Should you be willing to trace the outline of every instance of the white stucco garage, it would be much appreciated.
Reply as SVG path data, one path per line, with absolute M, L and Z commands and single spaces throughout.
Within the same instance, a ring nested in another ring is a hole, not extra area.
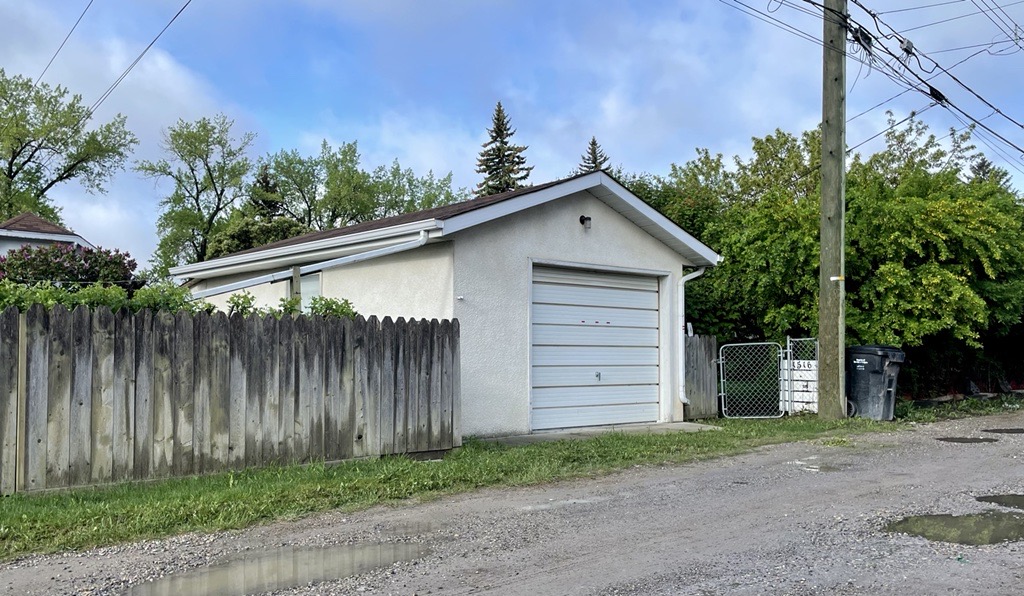
M 684 280 L 717 263 L 719 256 L 646 204 L 605 173 L 599 172 L 425 211 L 302 236 L 241 253 L 172 270 L 174 275 L 191 280 L 193 293 L 221 306 L 232 292 L 247 290 L 267 306 L 292 293 L 292 278 L 299 277 L 304 300 L 315 294 L 349 299 L 361 314 L 411 318 L 459 318 L 461 329 L 463 434 L 489 436 L 585 426 L 682 420 L 681 356 Z

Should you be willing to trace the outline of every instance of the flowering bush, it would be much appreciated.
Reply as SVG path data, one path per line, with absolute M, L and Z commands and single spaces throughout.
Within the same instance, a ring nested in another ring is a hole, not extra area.
M 0 256 L 0 278 L 20 283 L 31 284 L 47 282 L 64 286 L 72 285 L 81 286 L 98 282 L 107 285 L 117 285 L 130 292 L 144 284 L 133 275 L 137 265 L 128 253 L 113 249 L 91 248 L 68 244 L 54 244 L 38 247 L 26 246 L 10 250 L 6 256 Z

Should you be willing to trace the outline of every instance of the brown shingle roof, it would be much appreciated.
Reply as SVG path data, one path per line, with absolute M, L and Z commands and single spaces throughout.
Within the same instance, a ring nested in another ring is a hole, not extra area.
M 25 212 L 9 219 L 0 224 L 0 229 L 25 232 L 51 234 L 57 234 L 74 235 L 71 231 L 58 225 L 43 219 L 35 214 L 29 212 Z
M 570 178 L 541 184 L 506 192 L 468 200 L 461 202 L 419 211 L 322 231 L 317 231 L 238 252 L 228 256 L 254 253 L 270 249 L 297 245 L 313 241 L 339 237 L 362 232 L 386 228 L 403 224 L 433 219 L 443 220 L 513 198 L 541 190 L 577 177 Z

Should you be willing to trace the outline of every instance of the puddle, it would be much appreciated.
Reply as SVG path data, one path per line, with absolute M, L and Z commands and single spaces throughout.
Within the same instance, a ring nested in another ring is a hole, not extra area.
M 1024 510 L 1024 495 L 1018 494 L 1007 494 L 1005 495 L 993 495 L 976 497 L 976 501 L 996 504 L 1005 507 Z
M 316 548 L 288 547 L 248 554 L 234 560 L 193 571 L 170 575 L 155 581 L 136 586 L 122 594 L 133 596 L 181 596 L 191 594 L 234 596 L 283 590 L 311 583 L 337 579 L 363 573 L 398 562 L 414 560 L 430 553 L 429 547 L 421 544 L 395 543 Z
M 1013 513 L 994 511 L 988 511 L 983 513 L 959 516 L 944 514 L 909 517 L 889 524 L 885 529 L 889 532 L 902 533 L 918 536 L 929 540 L 955 543 L 967 545 L 985 545 L 1024 540 L 1024 515 Z
M 1007 434 L 1024 434 L 1024 428 L 995 428 L 993 429 L 984 429 L 984 432 L 992 433 Z
M 787 461 L 786 464 L 800 466 L 802 470 L 813 472 L 822 472 L 826 473 L 831 472 L 838 472 L 844 470 L 847 466 L 843 465 L 818 463 L 817 462 L 798 460 Z M 817 459 L 817 456 L 810 456 L 804 459 L 813 460 Z
M 942 437 L 935 440 L 946 442 L 955 443 L 964 443 L 968 444 L 979 443 L 991 443 L 998 442 L 998 439 L 982 437 Z
M 825 464 L 815 464 L 801 468 L 807 471 L 816 472 L 826 473 L 837 472 L 844 470 L 845 466 Z

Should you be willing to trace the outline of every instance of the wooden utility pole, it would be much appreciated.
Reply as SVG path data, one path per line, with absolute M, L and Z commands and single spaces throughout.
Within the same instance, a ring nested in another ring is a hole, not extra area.
M 846 414 L 845 373 L 845 224 L 845 146 L 846 26 L 847 0 L 825 0 L 823 20 L 823 93 L 822 116 L 820 247 L 819 312 L 819 417 L 830 420 L 844 418 Z

